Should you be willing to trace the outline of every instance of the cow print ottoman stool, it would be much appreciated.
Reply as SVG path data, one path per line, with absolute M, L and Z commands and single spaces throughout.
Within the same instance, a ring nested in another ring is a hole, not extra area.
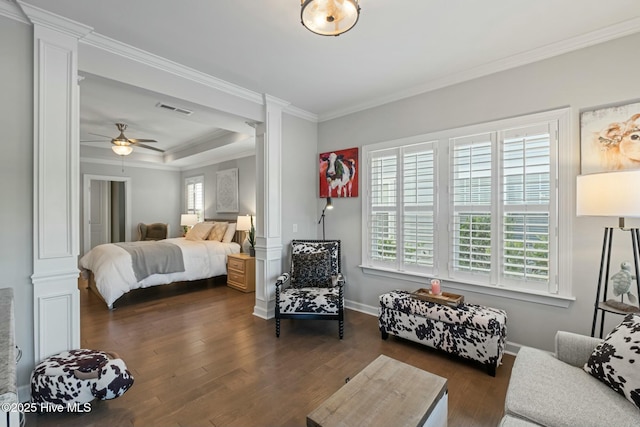
M 472 304 L 462 304 L 457 307 L 452 307 L 414 298 L 408 291 L 396 290 L 379 296 L 379 325 L 382 337 L 386 339 L 389 333 L 458 356 L 482 363 L 490 375 L 495 376 L 496 370 L 500 363 L 505 349 L 507 314 L 503 310 Z
M 96 398 L 103 400 L 113 399 L 122 395 L 132 386 L 134 379 L 128 370 L 123 360 L 113 353 L 86 349 L 77 349 L 63 352 L 47 358 L 37 365 L 31 375 L 31 390 L 32 402 L 41 404 L 46 403 L 60 405 L 64 405 L 76 403 L 81 404 L 87 403 Z

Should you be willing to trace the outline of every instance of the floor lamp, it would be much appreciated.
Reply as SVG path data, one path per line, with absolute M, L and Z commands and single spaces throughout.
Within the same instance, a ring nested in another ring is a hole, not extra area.
M 618 229 L 630 232 L 637 290 L 640 295 L 640 272 L 639 268 L 640 248 L 639 228 L 625 228 L 624 217 L 640 217 L 640 193 L 637 189 L 640 182 L 640 169 L 615 172 L 599 173 L 577 176 L 576 197 L 577 207 L 576 212 L 578 216 L 595 216 L 618 217 Z M 629 311 L 612 307 L 606 303 L 610 273 L 611 253 L 614 227 L 605 227 L 603 241 L 599 275 L 592 323 L 591 336 L 595 336 L 598 311 L 600 311 L 600 337 L 602 338 L 604 325 L 605 313 L 628 314 Z M 628 308 L 634 309 L 633 305 Z
M 322 211 L 322 213 L 320 218 L 318 222 L 318 224 L 322 223 L 322 240 L 325 240 L 325 212 L 328 208 L 329 210 L 333 209 L 332 201 L 331 197 L 327 197 L 326 200 L 326 204 Z

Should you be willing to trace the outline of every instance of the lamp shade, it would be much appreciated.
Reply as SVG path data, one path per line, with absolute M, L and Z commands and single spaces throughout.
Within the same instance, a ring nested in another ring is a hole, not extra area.
M 337 36 L 351 29 L 358 21 L 360 10 L 357 0 L 303 0 L 301 8 L 301 19 L 302 25 L 314 33 L 327 36 Z
M 237 217 L 237 221 L 236 230 L 241 231 L 249 231 L 251 228 L 251 218 L 248 214 L 243 216 L 239 216 Z
M 183 226 L 191 226 L 195 225 L 198 221 L 197 215 L 195 214 L 181 214 L 180 225 Z
M 638 188 L 640 181 L 640 169 L 616 172 L 598 173 L 578 176 L 576 184 L 576 212 L 578 216 L 605 216 L 622 218 L 627 217 L 640 217 L 640 192 Z

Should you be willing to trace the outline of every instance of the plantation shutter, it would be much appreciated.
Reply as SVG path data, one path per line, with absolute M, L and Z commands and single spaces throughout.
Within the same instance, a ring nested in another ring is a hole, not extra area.
M 450 273 L 453 277 L 458 273 L 478 275 L 489 277 L 491 270 L 493 236 L 492 235 L 492 186 L 494 133 L 483 134 L 450 139 L 450 144 L 452 148 L 450 185 L 452 194 L 452 216 L 451 237 L 452 235 Z
M 204 185 L 202 176 L 198 176 L 185 179 L 186 207 L 187 213 L 192 214 L 196 214 L 198 217 L 198 221 L 204 221 Z
M 550 235 L 552 228 L 551 220 L 552 198 L 552 182 L 556 181 L 552 173 L 552 138 L 555 138 L 556 131 L 554 122 L 502 131 L 502 191 L 501 196 L 503 213 L 502 224 L 503 241 L 501 274 L 504 280 L 527 282 L 527 288 L 533 289 L 548 290 L 550 281 Z
M 386 150 L 371 153 L 369 168 L 370 173 L 369 194 L 369 231 L 368 242 L 369 260 L 373 265 L 386 266 L 395 266 L 396 257 L 397 197 L 396 183 L 398 167 L 398 157 L 397 150 Z
M 403 270 L 418 270 L 424 267 L 434 268 L 435 235 L 434 224 L 435 200 L 435 171 L 433 142 L 405 148 L 403 152 L 402 188 L 403 210 L 402 232 L 403 242 Z

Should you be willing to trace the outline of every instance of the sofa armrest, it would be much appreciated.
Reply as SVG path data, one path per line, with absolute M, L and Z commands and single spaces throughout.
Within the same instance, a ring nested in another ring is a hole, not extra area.
M 601 339 L 559 330 L 556 335 L 555 350 L 557 358 L 562 361 L 573 366 L 581 368 L 587 361 L 597 345 L 601 343 Z

